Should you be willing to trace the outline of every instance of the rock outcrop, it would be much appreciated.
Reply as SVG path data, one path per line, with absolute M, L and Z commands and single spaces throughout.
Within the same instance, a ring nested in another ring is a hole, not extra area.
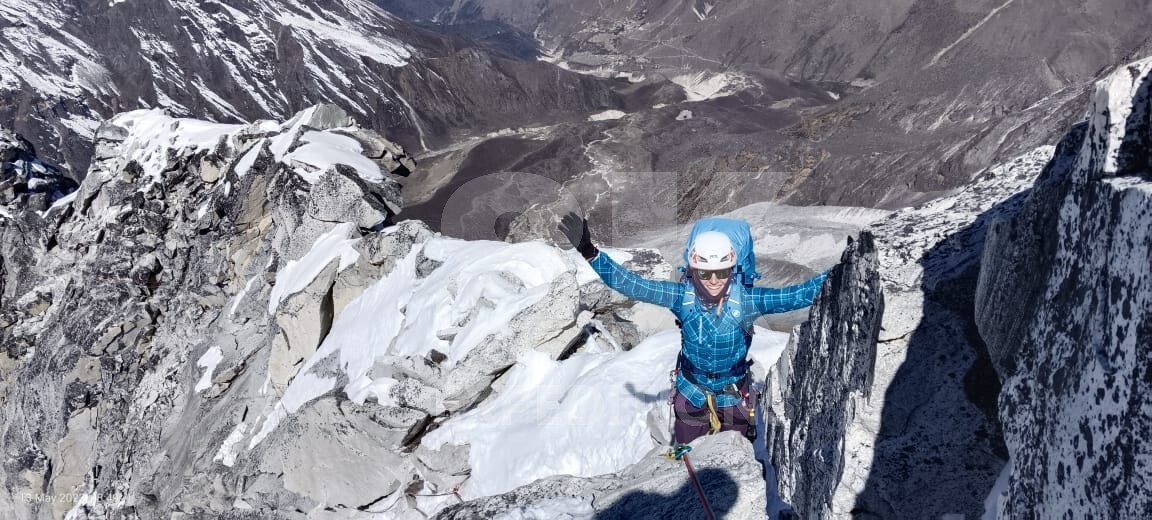
M 11 218 L 16 207 L 26 208 L 41 212 L 46 210 L 55 202 L 76 190 L 77 184 L 59 172 L 55 167 L 40 160 L 31 144 L 21 136 L 0 127 L 0 218 Z
M 780 496 L 804 518 L 845 518 L 856 515 L 884 518 L 939 517 L 953 513 L 979 518 L 987 494 L 1005 460 L 995 406 L 998 384 L 985 348 L 974 330 L 972 304 L 987 217 L 1011 210 L 1053 152 L 1043 148 L 986 173 L 961 192 L 880 220 L 860 235 L 858 245 L 846 255 L 814 305 L 810 317 L 769 377 L 770 436 L 767 444 L 779 473 Z
M 385 139 L 347 126 L 352 121 L 337 107 L 318 105 L 281 124 L 265 121 L 247 125 L 220 125 L 170 117 L 155 110 L 118 115 L 99 128 L 92 170 L 76 192 L 43 210 L 25 200 L 0 221 L 3 296 L 0 300 L 0 397 L 4 466 L 0 507 L 6 518 L 114 517 L 232 509 L 236 500 L 225 491 L 238 482 L 211 467 L 227 468 L 235 455 L 225 448 L 233 416 L 245 416 L 252 401 L 236 397 L 238 390 L 292 370 L 268 361 L 278 338 L 301 352 L 314 347 L 326 332 L 322 318 L 305 330 L 267 309 L 271 292 L 285 296 L 280 315 L 330 316 L 366 285 L 362 282 L 335 283 L 340 273 L 379 277 L 384 261 L 368 253 L 356 270 L 350 269 L 351 248 L 322 275 L 310 279 L 300 261 L 317 241 L 345 245 L 391 221 L 400 203 L 398 186 L 389 173 L 412 163 L 397 146 L 375 158 L 356 152 L 382 147 Z M 311 216 L 308 203 L 321 195 L 338 200 L 360 199 L 376 213 L 359 212 L 353 222 L 328 222 Z M 357 187 L 313 192 L 313 179 L 335 171 L 356 177 Z M 373 242 L 378 252 L 402 237 L 429 237 L 432 233 L 408 227 Z M 43 173 L 20 147 L 10 158 Z M 189 495 L 179 491 L 189 484 L 200 490 Z M 281 277 L 295 266 L 296 280 Z M 279 494 L 292 486 L 278 481 Z
M 977 296 L 978 325 L 1004 386 L 998 403 L 1010 460 L 1006 489 L 998 499 L 999 517 L 1064 517 L 1143 518 L 1152 513 L 1148 490 L 1152 479 L 1152 451 L 1145 439 L 1152 426 L 1152 173 L 1152 113 L 1152 58 L 1125 66 L 1098 84 L 1086 122 L 1073 128 L 1019 210 L 993 221 L 987 238 Z
M 500 389 L 500 378 L 527 353 L 554 359 L 579 349 L 623 351 L 611 332 L 635 342 L 636 326 L 615 314 L 621 308 L 577 254 L 542 243 L 471 242 L 439 236 L 420 221 L 393 222 L 402 205 L 397 179 L 416 168 L 401 147 L 358 126 L 338 107 L 320 104 L 286 121 L 225 125 L 172 117 L 158 110 L 121 113 L 99 127 L 92 168 L 78 190 L 42 211 L 26 199 L 14 199 L 10 215 L 0 217 L 0 424 L 3 452 L 0 515 L 12 519 L 158 517 L 287 518 L 425 517 L 457 501 L 452 491 L 470 478 L 469 445 L 450 444 L 431 449 L 420 442 L 426 433 L 478 406 Z M 662 258 L 638 250 L 630 266 L 668 273 Z
M 833 276 L 795 341 L 769 378 L 771 418 L 769 445 L 779 476 L 780 496 L 804 518 L 940 518 L 948 515 L 1018 517 L 1072 517 L 1141 518 L 1152 510 L 1144 489 L 1152 476 L 1148 452 L 1140 440 L 1150 425 L 1149 352 L 1152 299 L 1152 202 L 1149 176 L 1149 59 L 1120 69 L 1098 85 L 1087 122 L 1075 126 L 1057 148 L 1045 147 L 984 173 L 958 193 L 897 213 L 871 226 L 839 276 Z M 873 234 L 877 260 L 863 254 Z M 873 321 L 882 293 L 883 319 Z
M 856 433 L 847 431 L 855 419 L 857 408 L 866 407 L 872 396 L 872 380 L 876 359 L 876 342 L 884 309 L 883 293 L 877 271 L 874 239 L 870 233 L 862 232 L 843 254 L 842 264 L 833 269 L 811 311 L 811 320 L 803 323 L 771 373 L 766 394 L 770 412 L 765 442 L 779 471 L 778 476 L 782 495 L 799 509 L 805 518 L 822 516 L 825 512 L 812 504 L 826 504 L 831 497 L 829 491 L 838 485 L 838 479 L 852 453 L 839 447 L 834 440 L 857 437 Z M 816 459 L 814 464 L 796 464 L 799 459 L 810 457 Z

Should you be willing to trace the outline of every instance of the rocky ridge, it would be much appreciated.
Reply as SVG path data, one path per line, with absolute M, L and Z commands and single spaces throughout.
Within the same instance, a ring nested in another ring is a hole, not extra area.
M 662 447 L 618 473 L 585 479 L 561 476 L 540 480 L 509 493 L 475 500 L 447 508 L 434 517 L 443 520 L 502 517 L 511 518 L 627 519 L 643 517 L 677 519 L 701 518 L 706 514 L 681 462 L 667 460 L 661 453 Z M 752 445 L 736 432 L 725 432 L 695 441 L 689 456 L 713 512 L 717 517 L 752 518 L 762 515 L 767 506 L 762 465 L 756 458 Z
M 186 478 L 197 480 L 196 489 L 212 489 L 209 478 L 226 487 L 219 475 L 191 473 L 194 464 L 210 465 L 215 450 L 198 460 L 189 445 L 213 439 L 211 423 L 247 409 L 245 401 L 218 401 L 256 363 L 267 373 L 285 356 L 269 355 L 273 336 L 286 338 L 300 350 L 317 330 L 283 332 L 272 316 L 236 314 L 242 303 L 270 290 L 277 274 L 318 239 L 336 233 L 354 237 L 388 223 L 401 203 L 393 173 L 403 173 L 410 160 L 394 143 L 354 126 L 348 114 L 333 106 L 308 108 L 284 124 L 263 121 L 247 125 L 220 125 L 172 118 L 155 110 L 121 114 L 100 127 L 93 167 L 77 191 L 42 214 L 22 206 L 0 222 L 0 235 L 5 246 L 3 294 L 0 298 L 2 387 L 5 490 L 0 506 L 11 518 L 117 517 L 159 510 L 178 510 Z M 287 299 L 284 312 L 323 313 L 332 306 L 332 290 L 327 290 L 327 305 L 303 305 L 309 290 Z M 231 345 L 227 362 L 213 376 L 199 373 L 221 361 L 219 344 Z M 318 164 L 310 149 L 326 157 L 359 157 L 349 164 Z M 194 493 L 199 507 L 221 506 L 212 493 Z M 29 492 L 66 498 L 49 501 L 27 500 Z M 351 214 L 331 215 L 333 205 Z M 326 280 L 332 285 L 335 263 Z M 322 329 L 322 318 L 309 323 Z
M 872 226 L 859 242 L 875 244 L 875 257 L 863 255 L 855 261 L 864 266 L 842 282 L 853 290 L 825 292 L 769 380 L 773 424 L 770 448 L 780 475 L 780 495 L 805 518 L 902 517 L 991 514 L 1002 517 L 1092 514 L 1107 517 L 1140 517 L 1150 510 L 1144 494 L 1133 489 L 1150 477 L 1138 439 L 1149 417 L 1146 390 L 1147 331 L 1148 255 L 1148 59 L 1119 69 L 1097 85 L 1087 122 L 1075 126 L 1057 148 L 1045 147 L 989 172 L 957 194 L 899 212 Z
M 418 221 L 393 222 L 402 203 L 396 179 L 415 167 L 401 147 L 355 124 L 349 113 L 324 104 L 301 111 L 288 121 L 227 125 L 173 117 L 155 109 L 120 114 L 99 127 L 93 166 L 78 190 L 43 213 L 18 205 L 0 223 L 3 277 L 0 287 L 0 399 L 4 452 L 0 509 L 14 519 L 206 516 L 225 518 L 422 518 L 458 500 L 452 490 L 469 480 L 468 446 L 424 447 L 422 438 L 445 422 L 482 404 L 502 384 L 499 379 L 526 351 L 556 359 L 587 343 L 625 350 L 641 338 L 635 324 L 616 317 L 623 300 L 597 282 L 578 256 L 542 243 L 470 242 L 440 237 Z M 628 266 L 653 276 L 666 276 L 671 268 L 650 252 L 636 251 Z M 638 440 L 650 445 L 648 433 L 632 432 Z
M 1152 424 L 1152 267 L 1152 172 L 1148 145 L 1152 139 L 1152 58 L 1124 66 L 1097 85 L 1086 123 L 1076 126 L 1061 143 L 1057 156 L 1016 211 L 996 218 L 989 231 L 976 293 L 977 324 L 1004 387 L 998 402 L 1010 461 L 1005 470 L 1007 483 L 995 506 L 1001 518 L 1026 515 L 1134 518 L 1152 515 L 1152 501 L 1146 492 L 1152 480 L 1152 453 L 1143 439 Z
M 94 166 L 74 195 L 38 212 L 20 198 L 0 223 L 2 282 L 0 289 L 0 394 L 4 447 L 2 508 L 20 518 L 110 518 L 167 515 L 282 518 L 423 517 L 460 501 L 455 491 L 469 479 L 467 446 L 427 447 L 420 439 L 500 390 L 500 375 L 526 352 L 557 358 L 587 336 L 587 324 L 612 318 L 622 301 L 579 269 L 580 260 L 543 244 L 474 243 L 440 237 L 417 221 L 392 225 L 401 202 L 396 179 L 414 167 L 400 147 L 355 125 L 340 109 L 321 105 L 282 123 L 215 125 L 144 110 L 123 114 L 99 128 Z M 1149 509 L 1130 489 L 1149 478 L 1137 434 L 1146 428 L 1147 272 L 1148 60 L 1123 68 L 1099 86 L 1088 122 L 1074 129 L 1058 149 L 1044 147 L 985 173 L 959 193 L 893 215 L 859 235 L 769 381 L 769 447 L 780 476 L 780 495 L 805 517 L 868 515 L 891 517 L 1045 510 L 1054 514 L 1088 510 L 1107 516 L 1139 515 Z M 612 476 L 552 480 L 456 506 L 445 515 L 529 511 L 534 507 L 568 507 L 590 517 L 693 502 L 678 467 L 650 455 Z M 701 461 L 736 483 L 717 493 L 736 512 L 766 508 L 751 447 L 718 436 L 700 443 Z M 669 267 L 650 253 L 635 255 L 632 267 L 666 275 Z M 71 499 L 48 502 L 28 498 L 38 493 Z M 1051 432 L 1057 443 L 1037 443 L 1037 432 Z M 532 268 L 515 262 L 520 254 L 533 257 Z M 628 325 L 603 326 L 628 337 Z M 1011 314 L 989 312 L 993 301 Z

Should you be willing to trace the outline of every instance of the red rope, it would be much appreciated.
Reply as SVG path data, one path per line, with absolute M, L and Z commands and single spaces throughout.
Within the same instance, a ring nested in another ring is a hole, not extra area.
M 710 506 L 704 493 L 701 485 L 698 480 L 694 470 L 686 453 L 681 458 L 684 462 L 689 474 L 697 494 L 705 511 L 707 520 L 714 520 L 714 516 Z

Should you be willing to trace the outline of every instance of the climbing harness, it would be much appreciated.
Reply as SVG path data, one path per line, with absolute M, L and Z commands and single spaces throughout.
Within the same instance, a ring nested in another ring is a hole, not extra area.
M 751 440 L 756 437 L 755 427 L 756 421 L 754 400 L 749 390 L 753 384 L 747 379 L 753 360 L 745 360 L 729 371 L 712 373 L 704 372 L 708 377 L 715 378 L 742 372 L 745 374 L 745 379 L 738 384 L 733 383 L 721 390 L 721 394 L 740 397 L 740 403 L 736 408 L 743 408 L 749 419 L 749 426 L 744 435 Z M 675 396 L 676 383 L 675 378 L 677 374 L 682 374 L 689 383 L 695 386 L 705 395 L 709 418 L 710 429 L 706 435 L 716 434 L 722 427 L 722 421 L 719 416 L 716 401 L 716 394 L 706 387 L 693 375 L 693 371 L 698 371 L 682 353 L 677 362 L 678 369 L 672 372 L 673 394 L 669 401 L 670 405 Z

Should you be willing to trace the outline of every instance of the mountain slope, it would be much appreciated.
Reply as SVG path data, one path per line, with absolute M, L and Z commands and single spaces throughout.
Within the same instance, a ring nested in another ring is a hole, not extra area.
M 385 131 L 415 152 L 442 143 L 453 134 L 503 127 L 617 107 L 621 103 L 609 82 L 556 70 L 546 64 L 505 57 L 460 39 L 420 28 L 395 17 L 367 0 L 336 0 L 323 2 L 252 0 L 233 2 L 178 0 L 89 1 L 71 0 L 13 0 L 0 7 L 6 21 L 0 27 L 0 121 L 36 144 L 43 157 L 70 166 L 77 180 L 84 174 L 97 121 L 119 111 L 158 106 L 177 114 L 230 122 L 285 118 L 314 103 L 329 102 L 345 107 L 362 124 Z
M 678 0 L 597 1 L 441 0 L 432 19 L 446 25 L 482 19 L 498 20 L 536 37 L 546 58 L 572 69 L 596 74 L 665 77 L 686 84 L 736 84 L 771 71 L 799 81 L 817 82 L 839 100 L 783 132 L 788 139 L 765 139 L 763 146 L 775 158 L 768 167 L 788 174 L 786 199 L 790 202 L 897 207 L 919 203 L 966 184 L 979 171 L 1056 140 L 1078 119 L 1091 83 L 1103 72 L 1151 50 L 1145 28 L 1152 19 L 1152 8 L 1137 0 L 1107 0 L 1091 3 L 987 0 L 959 3 L 919 0 L 863 3 L 844 0 L 778 2 Z M 406 3 L 400 0 L 378 0 L 387 5 Z

